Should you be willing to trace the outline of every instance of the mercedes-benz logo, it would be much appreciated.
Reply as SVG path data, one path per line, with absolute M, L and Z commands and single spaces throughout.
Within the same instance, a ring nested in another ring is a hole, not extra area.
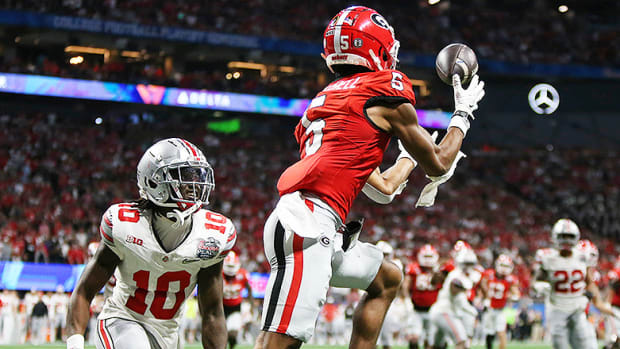
M 538 114 L 551 114 L 558 108 L 559 104 L 559 95 L 557 91 L 554 87 L 550 85 L 545 83 L 541 83 L 534 86 L 529 92 L 528 98 L 531 109 Z

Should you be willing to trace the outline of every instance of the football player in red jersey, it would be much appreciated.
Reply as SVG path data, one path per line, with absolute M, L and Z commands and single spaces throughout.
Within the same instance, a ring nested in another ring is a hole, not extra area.
M 613 269 L 608 272 L 606 276 L 608 288 L 607 295 L 607 301 L 610 303 L 615 316 L 606 318 L 605 329 L 606 327 L 606 341 L 609 348 L 620 348 L 620 257 L 617 257 L 616 261 Z
M 496 260 L 494 269 L 487 269 L 484 273 L 480 285 L 480 289 L 487 309 L 482 318 L 482 325 L 486 335 L 486 343 L 487 349 L 492 349 L 495 335 L 499 337 L 499 349 L 505 349 L 507 344 L 506 327 L 506 319 L 503 310 L 508 300 L 517 300 L 520 296 L 517 278 L 511 274 L 515 268 L 511 257 L 505 254 L 500 254 Z
M 352 203 L 367 182 L 382 193 L 390 196 L 404 182 L 414 167 L 414 159 L 432 180 L 437 180 L 451 169 L 470 124 L 471 115 L 484 94 L 483 84 L 476 75 L 466 90 L 462 88 L 458 77 L 453 77 L 456 110 L 443 140 L 436 145 L 429 133 L 418 124 L 411 82 L 405 74 L 396 69 L 399 43 L 395 38 L 393 29 L 379 13 L 367 7 L 353 6 L 343 10 L 332 19 L 324 33 L 324 58 L 329 69 L 336 74 L 336 79 L 321 91 L 311 102 L 295 130 L 295 135 L 300 147 L 300 159 L 282 174 L 277 185 L 281 199 L 265 224 L 264 245 L 266 255 L 271 264 L 271 272 L 266 291 L 262 320 L 263 335 L 256 344 L 268 348 L 296 348 L 311 337 L 315 323 L 329 286 L 357 288 L 367 290 L 367 295 L 359 304 L 354 316 L 350 348 L 374 348 L 387 309 L 396 295 L 402 279 L 402 272 L 392 263 L 384 262 L 382 252 L 373 245 L 355 241 L 362 226 L 357 221 L 345 228 L 344 223 Z M 394 166 L 384 172 L 375 171 L 382 162 L 384 152 L 393 136 L 399 137 L 405 151 Z
M 424 348 L 428 347 L 428 342 L 427 338 L 430 327 L 430 320 L 428 312 L 433 303 L 436 301 L 438 292 L 442 285 L 439 283 L 433 283 L 435 274 L 438 270 L 439 255 L 435 248 L 429 244 L 425 244 L 417 253 L 417 262 L 412 263 L 407 266 L 403 289 L 410 293 L 410 297 L 414 308 L 413 320 L 411 326 L 411 331 L 409 339 L 409 349 L 419 348 L 418 344 L 423 335 L 425 336 L 424 344 Z
M 232 250 L 223 261 L 223 278 L 224 282 L 223 289 L 223 299 L 224 311 L 226 318 L 226 325 L 228 332 L 228 338 L 229 348 L 232 349 L 236 346 L 238 334 L 242 327 L 241 306 L 243 300 L 242 293 L 244 287 L 247 291 L 248 299 L 250 303 L 253 314 L 254 301 L 248 273 L 245 269 L 241 268 L 241 263 L 237 254 Z

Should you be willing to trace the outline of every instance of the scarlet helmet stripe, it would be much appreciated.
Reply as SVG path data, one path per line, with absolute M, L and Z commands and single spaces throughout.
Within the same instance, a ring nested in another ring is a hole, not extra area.
M 285 334 L 288 328 L 299 292 L 302 279 L 303 269 L 303 238 L 295 234 L 293 240 L 294 262 L 294 268 L 291 289 L 288 295 L 283 311 L 280 323 L 278 327 L 277 332 Z
M 198 162 L 199 161 L 201 160 L 197 153 L 197 152 L 192 145 L 192 144 L 187 141 L 183 139 L 180 139 L 190 150 L 192 154 Z

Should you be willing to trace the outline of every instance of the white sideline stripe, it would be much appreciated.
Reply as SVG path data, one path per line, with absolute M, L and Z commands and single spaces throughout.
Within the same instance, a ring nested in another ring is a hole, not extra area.
M 347 17 L 350 12 L 350 10 L 348 10 L 343 13 L 341 17 L 338 18 L 338 20 L 335 25 L 334 38 L 334 48 L 337 54 L 338 53 L 342 53 L 341 48 L 341 27 L 344 21 Z

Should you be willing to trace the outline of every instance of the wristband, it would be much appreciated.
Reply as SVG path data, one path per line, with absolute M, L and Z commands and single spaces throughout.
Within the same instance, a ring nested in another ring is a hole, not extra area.
M 84 339 L 83 335 L 79 334 L 75 334 L 67 338 L 66 343 L 67 345 L 67 349 L 84 349 Z
M 458 110 L 454 112 L 450 122 L 448 126 L 448 128 L 452 127 L 456 127 L 460 129 L 463 133 L 464 137 L 465 136 L 470 126 L 470 122 L 469 121 L 467 112 L 459 110 Z

